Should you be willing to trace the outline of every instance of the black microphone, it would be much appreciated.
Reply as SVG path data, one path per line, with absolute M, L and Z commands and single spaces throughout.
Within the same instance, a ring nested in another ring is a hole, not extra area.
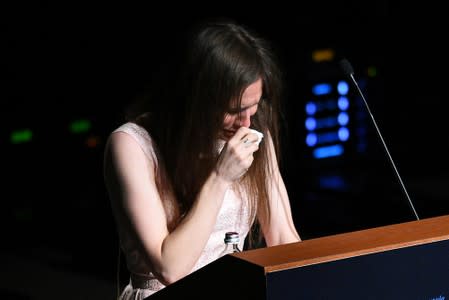
M 374 118 L 372 114 L 368 104 L 357 82 L 354 77 L 354 71 L 352 66 L 349 61 L 345 58 L 344 58 L 338 62 L 345 75 L 349 77 L 356 88 L 361 98 L 362 98 L 366 108 L 370 116 L 379 137 L 383 145 L 383 147 L 386 153 L 398 179 L 403 191 L 406 196 L 411 209 L 418 221 L 420 219 L 414 207 L 412 200 L 411 200 L 403 182 L 399 173 L 392 158 L 385 142 Z

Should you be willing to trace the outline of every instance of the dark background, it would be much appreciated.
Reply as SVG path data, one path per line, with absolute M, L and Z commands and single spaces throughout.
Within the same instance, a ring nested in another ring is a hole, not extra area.
M 0 140 L 3 183 L 1 218 L 2 249 L 1 255 L 0 299 L 63 299 L 93 299 L 109 299 L 113 298 L 117 261 L 117 243 L 114 225 L 102 177 L 102 152 L 107 135 L 122 122 L 122 111 L 142 89 L 154 69 L 164 64 L 164 52 L 187 26 L 205 17 L 222 16 L 231 17 L 247 25 L 272 41 L 279 55 L 286 79 L 286 120 L 282 171 L 290 195 L 295 222 L 301 237 L 305 239 L 413 220 L 414 216 L 372 125 L 368 126 L 368 144 L 366 153 L 355 153 L 350 139 L 346 155 L 335 159 L 313 160 L 304 142 L 304 107 L 312 81 L 326 74 L 311 62 L 311 52 L 327 47 L 348 58 L 354 66 L 356 77 L 361 79 L 370 107 L 420 218 L 449 214 L 447 181 L 449 177 L 448 158 L 449 138 L 445 130 L 447 117 L 444 102 L 447 97 L 447 48 L 444 38 L 446 25 L 439 7 L 424 4 L 390 7 L 387 1 L 358 2 L 335 1 L 331 3 L 301 4 L 289 7 L 279 4 L 270 6 L 223 3 L 215 7 L 174 5 L 170 9 L 147 5 L 73 4 L 41 3 L 1 4 L 1 97 Z M 17 144 L 10 143 L 11 132 L 28 128 L 34 133 L 30 142 Z M 91 127 L 87 132 L 76 134 L 69 131 L 70 123 L 80 119 L 90 120 Z M 368 67 L 376 67 L 377 77 L 367 77 Z M 330 179 L 337 180 L 337 187 L 324 183 Z

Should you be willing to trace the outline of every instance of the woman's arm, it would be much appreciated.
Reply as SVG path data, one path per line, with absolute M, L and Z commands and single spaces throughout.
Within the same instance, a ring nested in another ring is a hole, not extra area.
M 240 141 L 243 136 L 248 133 L 246 128 L 238 131 L 234 137 L 229 141 L 223 150 L 216 168 L 207 179 L 200 191 L 192 208 L 176 229 L 169 233 L 167 226 L 167 219 L 161 198 L 155 183 L 154 162 L 148 158 L 134 139 L 126 133 L 120 132 L 112 134 L 105 152 L 105 182 L 117 213 L 129 223 L 144 248 L 154 274 L 161 282 L 167 285 L 189 274 L 197 261 L 211 234 L 227 188 L 252 164 L 252 153 L 258 149 L 257 145 L 250 147 L 242 147 Z
M 297 231 L 292 217 L 291 208 L 287 191 L 279 169 L 272 139 L 269 135 L 264 142 L 268 143 L 271 168 L 273 173 L 270 177 L 269 194 L 270 219 L 267 221 L 263 217 L 259 219 L 261 223 L 261 227 L 265 240 L 267 246 L 271 246 L 301 241 L 300 237 Z

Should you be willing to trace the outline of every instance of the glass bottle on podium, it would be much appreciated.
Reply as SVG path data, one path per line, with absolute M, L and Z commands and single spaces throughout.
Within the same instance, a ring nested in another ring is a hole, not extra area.
M 239 241 L 240 243 L 239 233 L 235 232 L 226 232 L 224 240 L 224 242 L 226 246 L 225 250 L 225 254 L 238 252 L 242 252 L 241 251 L 239 248 Z

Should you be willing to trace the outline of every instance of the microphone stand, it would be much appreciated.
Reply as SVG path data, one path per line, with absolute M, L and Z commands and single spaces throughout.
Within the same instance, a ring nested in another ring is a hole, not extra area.
M 361 97 L 368 112 L 373 123 L 377 133 L 383 145 L 385 151 L 394 170 L 396 176 L 407 199 L 410 207 L 417 220 L 420 220 L 416 210 L 399 173 L 389 151 L 375 120 L 372 114 L 368 104 L 358 84 L 353 75 L 354 73 L 353 69 L 350 63 L 345 58 L 339 63 L 345 73 L 351 80 L 353 84 L 356 88 L 358 93 Z

